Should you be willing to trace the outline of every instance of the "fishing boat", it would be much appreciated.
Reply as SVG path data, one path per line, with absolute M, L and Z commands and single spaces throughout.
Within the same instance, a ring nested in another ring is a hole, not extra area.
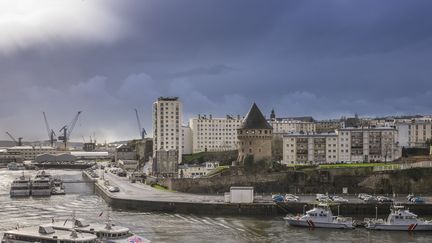
M 378 230 L 401 231 L 432 231 L 432 221 L 428 221 L 421 219 L 415 214 L 411 212 L 403 206 L 393 206 L 389 215 L 386 220 L 382 219 L 365 219 L 366 228 L 370 230 Z
M 25 178 L 24 172 L 20 177 L 15 179 L 12 183 L 10 189 L 10 196 L 13 197 L 21 197 L 30 196 L 31 192 L 31 183 L 30 178 L 26 177 Z
M 73 230 L 62 230 L 58 229 L 54 230 L 53 226 L 45 225 L 40 226 L 23 228 L 19 228 L 15 230 L 6 231 L 1 242 L 4 243 L 14 243 L 37 242 L 56 243 L 69 242 L 90 243 L 94 243 L 98 242 L 96 236 L 92 234 L 86 233 L 79 233 Z
M 339 216 L 333 216 L 329 206 L 326 204 L 318 204 L 318 205 L 301 216 L 287 216 L 283 219 L 291 226 L 305 227 L 312 228 L 326 228 L 347 229 L 354 229 L 352 218 L 343 217 Z
M 71 218 L 63 222 L 53 222 L 52 226 L 54 229 L 69 230 L 76 230 L 77 232 L 88 233 L 96 235 L 99 240 L 103 242 L 137 242 L 146 243 L 150 241 L 143 237 L 134 234 L 130 232 L 129 228 L 112 224 L 108 213 L 106 213 L 107 217 L 105 224 L 92 224 L 88 223 L 84 220 L 76 217 L 74 212 Z

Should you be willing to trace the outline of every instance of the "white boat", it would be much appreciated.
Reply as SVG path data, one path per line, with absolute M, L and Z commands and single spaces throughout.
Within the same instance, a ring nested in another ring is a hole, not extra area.
M 78 233 L 72 230 L 54 230 L 52 226 L 42 225 L 38 227 L 19 228 L 15 230 L 6 231 L 1 242 L 4 243 L 16 243 L 37 242 L 58 243 L 69 242 L 92 243 L 97 243 L 97 238 L 95 235 L 86 233 Z
M 31 191 L 32 196 L 51 196 L 53 185 L 52 179 L 51 175 L 42 170 L 43 171 L 38 172 L 32 182 L 32 186 Z
M 366 228 L 370 230 L 380 230 L 401 231 L 432 231 L 432 221 L 426 221 L 422 219 L 418 218 L 418 216 L 402 206 L 393 206 L 387 220 L 379 219 L 365 219 Z
M 52 179 L 52 195 L 64 195 L 65 193 L 65 187 L 61 178 L 57 177 L 54 177 L 53 181 Z
M 49 179 L 43 178 L 37 178 L 32 181 L 32 183 L 31 192 L 32 196 L 51 196 L 52 187 L 51 182 Z
M 69 230 L 75 230 L 78 232 L 95 234 L 100 241 L 105 242 L 137 242 L 146 243 L 150 241 L 143 237 L 134 234 L 130 232 L 129 228 L 115 225 L 111 223 L 109 219 L 109 215 L 107 213 L 107 222 L 104 224 L 90 224 L 86 222 L 82 219 L 76 218 L 74 214 L 71 220 L 67 220 L 64 222 L 53 222 L 52 226 L 54 229 Z
M 21 176 L 13 181 L 11 185 L 10 191 L 10 195 L 11 197 L 30 196 L 31 191 L 31 183 L 30 178 L 24 176 L 24 172 Z
M 352 219 L 350 218 L 338 216 L 333 216 L 332 212 L 327 204 L 319 204 L 319 205 L 308 211 L 302 216 L 287 216 L 283 218 L 289 225 L 294 226 L 313 228 L 326 228 L 347 229 L 352 229 L 354 228 Z

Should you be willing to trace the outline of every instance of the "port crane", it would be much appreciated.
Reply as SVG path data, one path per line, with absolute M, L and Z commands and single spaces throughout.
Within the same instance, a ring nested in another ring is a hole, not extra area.
M 141 139 L 144 139 L 146 135 L 146 132 L 144 128 L 142 128 L 138 113 L 137 109 L 135 109 L 136 117 L 138 125 L 140 135 Z
M 62 135 L 58 137 L 58 140 L 63 141 L 65 151 L 67 148 L 67 143 L 69 140 L 71 134 L 82 111 L 78 111 L 71 123 L 62 127 L 59 131 Z
M 48 122 L 47 117 L 45 112 L 43 112 L 44 119 L 47 132 L 51 147 L 53 147 L 55 142 L 57 141 L 56 135 L 53 129 L 51 129 Z
M 23 139 L 22 137 L 18 137 L 18 140 L 13 137 L 15 136 L 13 136 L 8 132 L 5 133 L 11 138 L 11 140 L 15 142 L 16 146 L 22 146 L 22 139 Z

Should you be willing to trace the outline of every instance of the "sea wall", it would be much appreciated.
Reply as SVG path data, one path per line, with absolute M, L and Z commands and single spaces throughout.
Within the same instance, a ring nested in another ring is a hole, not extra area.
M 109 205 L 115 209 L 143 211 L 152 211 L 170 213 L 197 214 L 202 215 L 229 215 L 252 216 L 274 216 L 279 214 L 280 212 L 276 204 L 272 203 L 237 204 L 225 203 L 188 202 L 174 202 L 162 201 L 155 198 L 152 200 L 139 200 L 124 198 L 113 196 L 100 184 L 96 183 L 95 186 L 95 193 L 103 198 Z

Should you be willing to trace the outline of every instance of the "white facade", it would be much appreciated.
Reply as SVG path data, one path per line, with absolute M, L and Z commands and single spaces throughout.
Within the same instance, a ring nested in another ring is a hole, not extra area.
M 405 136 L 407 131 L 408 142 L 407 140 L 407 147 L 427 147 L 427 146 L 426 142 L 431 140 L 432 138 L 432 121 L 428 119 L 422 119 L 424 120 L 417 119 L 407 123 L 401 123 L 397 124 L 398 129 L 402 128 L 400 127 L 405 127 L 405 134 L 401 134 Z M 404 137 L 400 137 L 400 139 L 407 139 Z M 402 140 L 403 143 L 406 140 Z
M 283 140 L 283 158 L 282 163 L 287 164 L 305 164 L 313 162 L 314 163 L 333 163 L 338 161 L 338 138 L 337 134 L 333 133 L 323 134 L 298 134 L 288 134 L 284 135 Z
M 299 132 L 308 133 L 312 133 L 316 131 L 316 124 L 312 122 L 301 121 L 297 120 L 279 119 L 273 119 L 268 121 L 273 128 L 273 133 L 295 133 Z
M 181 163 L 182 152 L 181 137 L 182 111 L 182 105 L 177 97 L 160 97 L 153 105 L 153 134 L 154 138 L 153 151 L 153 156 L 156 157 L 156 151 L 161 150 L 174 150 L 178 151 L 178 159 Z
M 193 144 L 192 137 L 192 129 L 188 126 L 182 126 L 181 129 L 181 142 L 182 154 L 192 154 L 192 142 Z
M 44 154 L 54 154 L 56 153 L 53 147 L 47 146 L 14 146 L 16 147 L 7 148 L 7 153 L 11 155 L 21 155 L 24 160 L 34 160 L 37 155 Z
M 219 166 L 219 162 L 205 162 L 205 163 L 198 165 L 187 165 L 189 164 L 179 166 L 178 171 L 178 177 L 185 178 L 198 178 L 206 175 L 215 169 Z
M 398 131 L 394 128 L 387 127 L 385 128 L 343 128 L 336 130 L 336 133 L 320 134 L 286 134 L 283 138 L 283 164 L 305 164 L 324 163 L 347 162 L 357 162 L 392 161 L 401 157 L 401 148 L 397 143 Z
M 237 128 L 242 124 L 242 120 L 240 116 L 234 117 L 228 116 L 225 118 L 214 118 L 210 115 L 209 117 L 199 115 L 198 118 L 192 118 L 189 123 L 192 131 L 192 152 L 195 153 L 210 151 L 223 151 L 236 150 L 238 141 L 237 136 Z

